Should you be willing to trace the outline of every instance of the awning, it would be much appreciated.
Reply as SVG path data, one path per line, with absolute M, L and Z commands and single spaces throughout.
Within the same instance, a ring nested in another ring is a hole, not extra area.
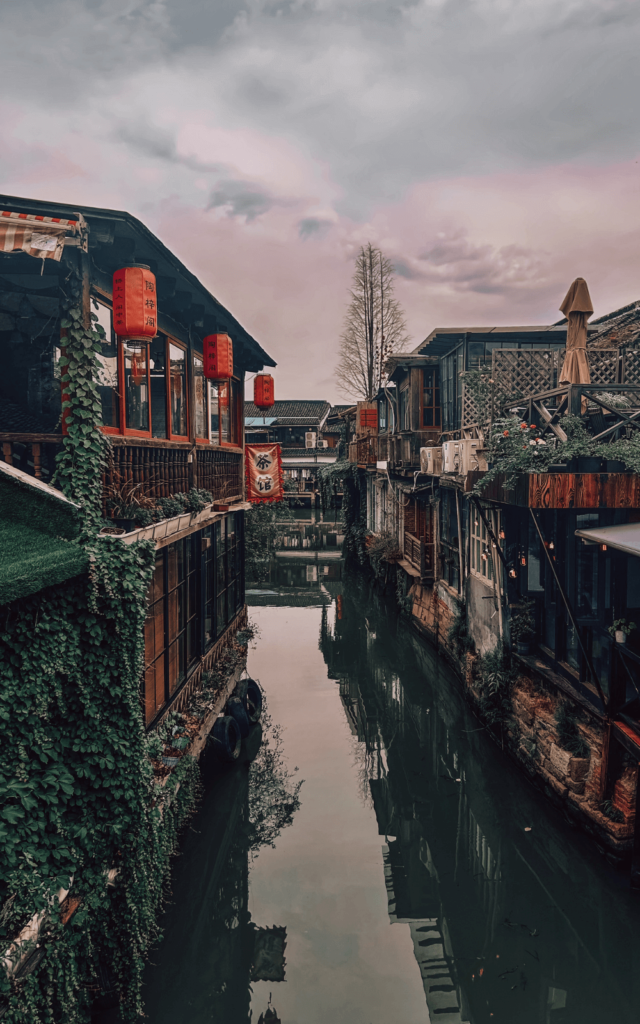
M 622 551 L 628 554 L 640 557 L 640 523 L 633 523 L 623 525 L 575 531 L 575 535 L 591 543 L 604 544 L 614 549 Z
M 78 221 L 0 210 L 0 251 L 8 253 L 16 251 L 23 251 L 34 257 L 53 259 L 59 261 L 62 255 L 67 234 L 75 235 L 79 227 Z

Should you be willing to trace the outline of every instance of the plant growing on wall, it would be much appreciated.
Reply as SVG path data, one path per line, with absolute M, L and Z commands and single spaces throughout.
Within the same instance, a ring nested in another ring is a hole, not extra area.
M 456 601 L 456 612 L 447 633 L 447 640 L 455 657 L 461 660 L 467 652 L 473 652 L 474 648 L 473 640 L 469 632 L 466 604 L 462 601 Z
M 576 757 L 585 758 L 589 756 L 589 747 L 577 728 L 577 715 L 574 708 L 562 700 L 555 712 L 555 719 L 559 742 L 561 747 Z
M 97 383 L 99 372 L 98 356 L 104 336 L 102 327 L 93 325 L 98 316 L 92 313 L 88 326 L 85 321 L 82 303 L 82 279 L 76 271 L 68 280 L 68 292 L 62 303 L 64 314 L 61 327 L 66 336 L 61 340 L 62 354 L 60 359 L 61 381 L 63 388 L 62 414 L 65 433 L 61 452 L 57 455 L 55 477 L 65 495 L 81 506 L 86 534 L 90 536 L 98 524 L 101 517 L 102 472 L 106 464 L 109 441 L 99 428 L 102 421 L 102 409 Z
M 480 658 L 477 667 L 480 696 L 479 706 L 482 715 L 490 726 L 502 726 L 513 714 L 511 694 L 514 682 L 517 677 L 517 672 L 511 662 L 509 653 L 503 642 L 499 641 L 494 649 Z
M 504 476 L 504 487 L 509 488 L 514 486 L 520 474 L 531 472 L 539 473 L 546 472 L 552 463 L 568 462 L 576 458 L 594 454 L 594 445 L 581 419 L 575 416 L 562 417 L 562 427 L 567 435 L 566 443 L 548 437 L 542 438 L 539 426 L 534 423 L 529 424 L 513 416 L 497 421 L 485 441 L 488 460 L 490 467 L 477 483 L 475 489 L 476 493 L 481 493 L 492 480 L 499 476 Z

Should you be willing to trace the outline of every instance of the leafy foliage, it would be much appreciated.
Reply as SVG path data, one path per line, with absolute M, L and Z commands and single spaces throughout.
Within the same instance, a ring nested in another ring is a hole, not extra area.
M 461 659 L 468 652 L 473 651 L 474 645 L 473 640 L 469 633 L 466 606 L 461 600 L 456 603 L 456 613 L 447 633 L 447 640 L 453 653 L 456 658 Z
M 102 418 L 102 409 L 97 383 L 99 367 L 98 357 L 104 335 L 103 327 L 92 325 L 97 319 L 96 314 L 91 314 L 91 326 L 84 325 L 80 276 L 73 273 L 68 282 L 69 293 L 63 302 L 64 315 L 60 326 L 66 332 L 60 364 L 63 393 L 62 412 L 66 433 L 63 439 L 63 447 L 56 460 L 56 479 L 65 495 L 80 505 L 83 510 L 86 530 L 90 533 L 101 518 L 101 476 L 107 460 L 109 441 L 99 428 Z
M 389 565 L 397 562 L 403 556 L 395 537 L 389 534 L 379 534 L 368 537 L 367 550 L 372 569 L 377 580 L 381 580 L 386 576 Z
M 123 995 L 122 1020 L 139 1020 L 141 979 L 145 950 L 158 933 L 156 921 L 178 832 L 198 793 L 199 767 L 189 755 L 183 756 L 163 787 L 156 783 L 150 757 L 158 754 L 158 742 L 145 739 L 138 689 L 143 667 L 146 597 L 155 562 L 155 547 L 150 541 L 126 546 L 112 538 L 96 538 L 102 522 L 101 477 L 108 454 L 108 441 L 98 428 L 101 412 L 96 383 L 101 330 L 83 325 L 79 277 L 71 275 L 62 326 L 67 330 L 62 382 L 69 387 L 63 406 L 67 430 L 55 473 L 64 493 L 80 506 L 80 544 L 88 555 L 89 573 L 15 602 L 4 612 L 0 635 L 0 836 L 0 941 L 6 950 L 35 913 L 43 915 L 38 939 L 43 956 L 35 971 L 18 980 L 0 970 L 0 1011 L 6 1024 L 87 1024 L 100 966 L 109 969 Z M 69 889 L 74 900 L 67 923 L 57 893 Z M 185 508 L 196 508 L 202 495 L 184 496 Z
M 269 561 L 276 549 L 278 539 L 282 532 L 282 525 L 294 521 L 295 517 L 287 501 L 263 502 L 254 504 L 245 514 L 245 560 L 247 578 L 261 582 L 267 579 L 269 570 Z
M 512 716 L 513 712 L 511 695 L 517 672 L 512 665 L 509 652 L 501 640 L 494 649 L 479 659 L 478 668 L 480 696 L 479 702 L 481 714 L 491 726 L 502 725 Z
M 561 747 L 576 757 L 585 758 L 589 756 L 589 746 L 580 734 L 577 728 L 577 717 L 575 709 L 564 701 L 559 704 L 554 716 L 559 740 Z

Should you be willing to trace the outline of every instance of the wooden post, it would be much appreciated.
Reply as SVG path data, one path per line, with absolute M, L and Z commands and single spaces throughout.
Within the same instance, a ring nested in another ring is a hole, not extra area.
M 37 479 L 41 479 L 42 474 L 41 469 L 41 447 L 40 443 L 32 443 L 31 447 L 34 467 L 34 475 Z
M 3 450 L 3 457 L 6 464 L 13 465 L 12 452 L 12 443 L 5 441 L 2 446 Z
M 636 787 L 635 817 L 630 882 L 631 888 L 638 890 L 640 887 L 640 771 L 637 778 Z

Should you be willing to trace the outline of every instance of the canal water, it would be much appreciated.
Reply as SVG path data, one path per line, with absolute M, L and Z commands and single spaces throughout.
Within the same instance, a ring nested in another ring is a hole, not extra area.
M 226 770 L 206 764 L 203 800 L 186 833 L 173 872 L 172 895 L 163 918 L 164 940 L 152 953 L 146 976 L 145 1007 L 150 1024 L 445 1024 L 637 1024 L 640 1019 L 640 897 L 628 890 L 626 877 L 613 869 L 518 772 L 469 711 L 445 662 L 355 576 L 346 574 L 338 551 L 281 552 L 266 583 L 248 587 L 250 615 L 261 631 L 249 656 L 249 674 L 260 681 L 269 704 L 261 731 L 250 737 L 241 764 Z

